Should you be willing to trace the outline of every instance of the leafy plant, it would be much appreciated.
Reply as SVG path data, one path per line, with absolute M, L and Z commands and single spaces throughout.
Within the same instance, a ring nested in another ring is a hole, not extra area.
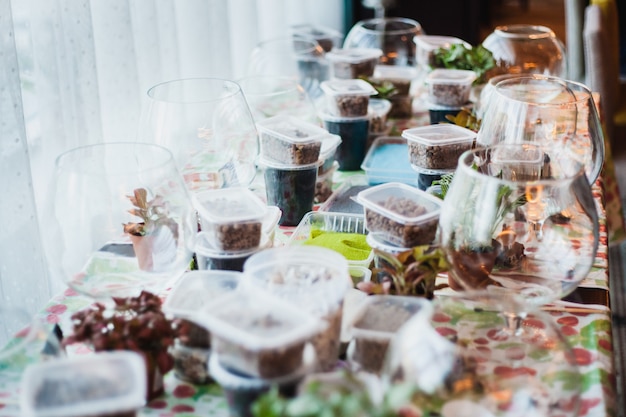
M 392 82 L 388 80 L 376 81 L 372 79 L 365 77 L 361 77 L 366 81 L 373 86 L 378 93 L 371 98 L 383 99 L 387 99 L 397 94 L 398 92 L 396 86 Z
M 443 47 L 439 48 L 434 51 L 434 67 L 453 69 L 471 70 L 477 73 L 477 78 L 473 84 L 482 84 L 486 82 L 487 72 L 496 67 L 496 62 L 491 51 L 481 45 L 469 48 L 462 44 L 453 44 L 447 48 Z
M 320 381 L 313 381 L 306 385 L 304 392 L 292 399 L 288 399 L 281 396 L 277 388 L 273 388 L 267 393 L 261 396 L 252 406 L 252 412 L 255 417 L 373 417 L 417 416 L 428 417 L 428 413 L 419 413 L 411 403 L 412 398 L 416 391 L 410 384 L 397 384 L 386 390 L 380 403 L 373 401 L 364 383 L 357 378 L 350 371 L 341 371 L 339 384 L 332 384 L 330 388 Z
M 438 274 L 447 271 L 447 264 L 444 253 L 439 248 L 426 245 L 415 247 L 408 251 L 403 252 L 395 256 L 375 248 L 373 249 L 380 262 L 381 266 L 373 269 L 372 274 L 372 280 L 368 282 L 358 282 L 357 288 L 369 294 L 386 294 L 419 296 L 432 299 L 436 290 L 446 286 L 437 286 L 435 282 Z
M 160 225 L 167 225 L 177 237 L 177 229 L 174 221 L 168 217 L 169 211 L 163 197 L 158 195 L 151 200 L 148 200 L 148 194 L 146 188 L 136 188 L 131 196 L 126 196 L 135 207 L 127 211 L 131 214 L 140 218 L 142 222 L 131 222 L 123 224 L 124 232 L 138 236 L 144 236 L 149 234 L 156 230 Z
M 91 307 L 74 313 L 71 317 L 73 325 L 73 333 L 63 340 L 64 346 L 80 342 L 86 343 L 92 346 L 95 351 L 128 350 L 149 354 L 154 358 L 159 369 L 163 375 L 174 367 L 174 362 L 169 350 L 180 333 L 175 323 L 166 317 L 161 308 L 161 300 L 158 296 L 143 290 L 139 296 L 127 298 L 112 297 L 115 304 L 114 311 L 109 311 L 102 303 L 96 303 Z
M 451 123 L 471 130 L 477 133 L 480 128 L 481 120 L 477 118 L 473 110 L 464 107 L 455 115 L 446 115 L 445 118 Z

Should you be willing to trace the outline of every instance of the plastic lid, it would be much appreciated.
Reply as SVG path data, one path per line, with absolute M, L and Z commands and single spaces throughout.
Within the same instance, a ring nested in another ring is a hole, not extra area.
M 391 219 L 403 224 L 419 224 L 431 220 L 439 215 L 442 203 L 441 200 L 417 188 L 402 183 L 394 182 L 381 184 L 362 191 L 357 196 L 357 201 L 362 204 L 365 208 L 375 211 Z M 383 206 L 389 197 L 408 199 L 421 206 L 426 209 L 425 213 L 415 216 L 408 216 Z
M 255 287 L 254 291 L 241 289 L 225 295 L 219 299 L 203 308 L 197 318 L 213 335 L 237 344 L 243 348 L 253 351 L 275 348 L 281 349 L 294 344 L 304 342 L 324 328 L 323 322 L 305 310 L 288 301 L 279 298 Z
M 391 254 L 396 255 L 408 251 L 413 249 L 390 244 L 388 242 L 382 241 L 377 238 L 375 233 L 367 234 L 366 241 L 370 246 L 371 248 Z
M 325 54 L 325 58 L 332 62 L 336 62 L 359 63 L 368 60 L 378 60 L 383 54 L 383 50 L 376 48 L 348 48 L 344 49 L 340 48 L 333 48 L 331 51 Z
M 402 136 L 409 141 L 421 143 L 428 145 L 443 145 L 456 143 L 471 142 L 476 138 L 476 132 L 466 128 L 452 124 L 446 123 L 440 123 L 442 124 L 437 124 L 407 129 L 402 132 Z
M 477 75 L 474 71 L 468 70 L 446 69 L 435 69 L 426 76 L 425 83 L 428 84 L 464 84 L 471 85 L 477 77 Z
M 402 296 L 394 295 L 371 295 L 362 301 L 357 311 L 354 316 L 350 330 L 354 338 L 385 339 L 391 339 L 396 333 L 399 328 L 411 318 L 418 314 L 424 314 L 425 318 L 430 317 L 430 312 L 432 308 L 429 300 L 421 297 Z
M 325 94 L 332 96 L 349 95 L 354 96 L 358 96 L 362 95 L 369 96 L 378 94 L 377 90 L 367 81 L 360 79 L 334 79 L 323 81 L 320 85 Z
M 267 211 L 262 223 L 262 233 L 266 235 L 270 234 L 278 224 L 279 221 L 282 214 L 282 210 L 276 206 L 267 206 Z
M 256 123 L 258 129 L 261 133 L 265 132 L 276 136 L 283 141 L 294 143 L 308 143 L 320 140 L 321 137 L 328 134 L 328 131 L 312 123 L 301 120 L 295 117 L 286 115 L 279 115 L 261 120 Z
M 31 417 L 62 417 L 108 415 L 136 410 L 145 404 L 146 380 L 146 368 L 145 361 L 141 355 L 133 351 L 118 350 L 110 352 L 101 352 L 90 355 L 60 358 L 50 361 L 29 365 L 22 376 L 20 402 L 22 415 Z
M 202 218 L 210 222 L 219 223 L 227 223 L 239 221 L 246 221 L 261 220 L 266 214 L 267 207 L 261 199 L 250 190 L 244 187 L 227 188 L 207 190 L 196 193 L 193 195 L 195 207 Z
M 374 78 L 390 79 L 394 79 L 411 80 L 416 78 L 418 74 L 417 69 L 413 67 L 409 67 L 392 65 L 376 65 L 374 73 Z
M 369 122 L 370 115 L 351 117 L 335 116 L 330 114 L 326 111 L 318 111 L 318 115 L 321 120 L 326 122 L 345 123 L 356 123 L 365 121 Z
M 209 303 L 213 302 L 221 296 L 236 289 L 243 273 L 236 271 L 208 270 L 188 271 L 178 280 L 168 295 L 163 305 L 163 310 L 176 316 L 186 318 L 193 318 L 198 311 Z
M 429 51 L 437 49 L 441 47 L 448 48 L 454 44 L 462 44 L 468 47 L 472 46 L 460 38 L 448 36 L 426 35 L 416 35 L 413 39 L 417 47 Z
M 324 161 L 333 155 L 340 144 L 341 144 L 342 140 L 340 136 L 335 134 L 329 134 L 322 139 L 322 143 L 320 151 L 319 159 Z

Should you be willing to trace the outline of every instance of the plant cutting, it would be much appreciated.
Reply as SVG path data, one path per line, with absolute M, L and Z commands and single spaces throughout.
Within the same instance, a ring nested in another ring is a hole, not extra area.
M 73 325 L 73 333 L 63 340 L 63 346 L 82 342 L 92 347 L 96 351 L 129 350 L 141 353 L 146 362 L 148 390 L 146 395 L 148 400 L 155 398 L 163 393 L 163 376 L 174 367 L 174 360 L 169 351 L 175 339 L 184 333 L 184 328 L 179 328 L 175 322 L 167 318 L 161 309 L 161 298 L 147 291 L 142 291 L 139 296 L 126 298 L 113 297 L 114 309 L 109 311 L 102 303 L 96 303 L 91 307 L 74 313 L 71 317 Z
M 123 230 L 130 238 L 141 270 L 150 271 L 154 269 L 153 249 L 155 240 L 165 231 L 171 234 L 172 239 L 168 239 L 166 246 L 167 250 L 171 249 L 178 237 L 178 230 L 176 222 L 169 217 L 169 212 L 168 207 L 162 196 L 157 195 L 152 199 L 148 199 L 148 191 L 144 188 L 138 188 L 133 191 L 133 195 L 126 196 L 135 207 L 128 210 L 129 213 L 140 218 L 142 222 L 129 222 L 123 224 Z
M 496 62 L 491 51 L 481 45 L 469 48 L 460 43 L 451 45 L 447 48 L 443 47 L 439 48 L 434 51 L 434 68 L 441 68 L 467 70 L 471 70 L 475 72 L 477 77 L 472 84 L 477 85 L 486 83 L 489 71 L 496 67 Z
M 386 294 L 416 296 L 432 299 L 435 291 L 446 286 L 444 285 L 436 285 L 436 278 L 438 274 L 447 271 L 447 265 L 444 254 L 439 248 L 427 245 L 415 247 L 407 251 L 394 255 L 377 248 L 372 248 L 378 263 L 372 271 L 372 280 L 367 282 L 359 282 L 356 288 L 369 294 Z

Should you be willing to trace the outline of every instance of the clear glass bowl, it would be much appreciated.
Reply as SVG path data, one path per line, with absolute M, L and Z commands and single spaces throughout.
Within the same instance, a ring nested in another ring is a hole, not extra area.
M 379 58 L 379 63 L 385 65 L 412 66 L 416 66 L 416 46 L 413 40 L 414 36 L 424 34 L 422 27 L 417 21 L 407 18 L 393 17 L 369 19 L 357 22 L 350 30 L 345 39 L 343 46 L 345 48 L 377 48 L 383 50 L 383 55 Z
M 497 63 L 498 73 L 532 73 L 557 76 L 567 78 L 567 70 L 565 48 L 563 43 L 550 28 L 543 26 L 522 24 L 503 26 L 497 26 L 492 33 L 487 36 L 483 42 L 483 46 L 491 51 Z

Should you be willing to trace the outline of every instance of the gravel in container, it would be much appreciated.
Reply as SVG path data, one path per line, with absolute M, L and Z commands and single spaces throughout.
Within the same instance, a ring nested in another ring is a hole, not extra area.
M 444 69 L 435 69 L 426 76 L 425 82 L 429 87 L 429 101 L 436 104 L 450 106 L 459 106 L 465 103 L 469 100 L 472 84 L 477 77 L 475 71 L 466 70 Z
M 476 137 L 476 133 L 469 129 L 447 123 L 448 124 L 438 124 L 407 129 L 402 132 L 402 136 L 407 140 L 408 148 L 408 156 L 413 169 L 419 172 L 427 174 L 439 174 L 455 170 L 460 156 L 464 152 L 472 148 Z
M 367 115 L 370 96 L 378 94 L 376 90 L 370 83 L 361 79 L 334 79 L 321 82 L 321 88 L 325 95 L 327 104 L 326 109 L 331 115 L 341 117 L 357 117 Z
M 292 116 L 278 115 L 257 122 L 257 128 L 259 132 L 260 140 L 260 152 L 262 157 L 284 164 L 308 164 L 315 163 L 318 159 L 320 154 L 322 137 L 326 136 L 329 133 L 324 129 L 312 123 L 304 121 Z
M 303 365 L 303 355 L 305 346 L 324 326 L 320 320 L 304 310 L 263 290 L 255 288 L 254 291 L 238 290 L 228 294 L 203 309 L 197 319 L 210 330 L 212 337 L 212 351 L 220 357 L 219 364 L 229 370 L 245 376 L 260 378 L 276 378 L 292 374 Z
M 368 372 L 379 373 L 382 369 L 390 341 L 400 327 L 415 315 L 425 311 L 424 307 L 428 302 L 426 298 L 391 295 L 371 295 L 363 300 L 354 316 L 352 324 L 348 329 L 353 338 L 352 346 L 348 351 L 349 360 L 357 365 L 361 369 Z
M 379 239 L 401 247 L 411 247 L 430 244 L 435 238 L 442 201 L 426 192 L 402 183 L 387 183 L 372 187 L 359 193 L 356 199 L 363 205 L 365 216 L 365 224 L 370 234 L 374 234 Z
M 351 48 L 345 49 L 336 48 L 325 54 L 325 58 L 331 63 L 331 77 L 339 79 L 350 79 L 365 78 L 373 76 L 375 68 L 378 63 L 379 59 L 383 54 L 382 50 L 377 48 Z

